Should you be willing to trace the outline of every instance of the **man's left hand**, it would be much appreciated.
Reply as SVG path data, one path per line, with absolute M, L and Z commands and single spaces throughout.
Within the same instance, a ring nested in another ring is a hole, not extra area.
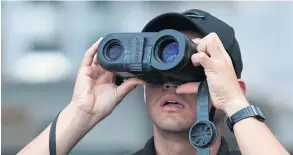
M 201 39 L 194 39 L 193 41 L 198 45 L 196 53 L 192 55 L 191 59 L 194 66 L 198 66 L 200 65 L 204 67 L 205 74 L 207 78 L 207 81 L 209 88 L 211 100 L 213 104 L 216 108 L 224 111 L 228 116 L 245 107 L 249 105 L 246 99 L 243 91 L 245 91 L 245 86 L 244 82 L 238 80 L 236 75 L 234 69 L 231 59 L 224 47 L 222 43 L 217 34 L 211 33 L 205 37 Z M 190 82 L 179 86 L 176 91 L 178 93 L 196 93 L 199 85 L 199 83 Z M 242 87 L 239 85 L 242 84 Z

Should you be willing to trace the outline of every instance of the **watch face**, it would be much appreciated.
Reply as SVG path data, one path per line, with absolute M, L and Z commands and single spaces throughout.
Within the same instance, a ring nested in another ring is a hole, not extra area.
M 264 122 L 265 118 L 263 113 L 259 107 L 254 105 L 251 105 L 251 107 L 254 113 L 256 118 L 260 121 Z
M 264 117 L 264 113 L 259 109 L 258 109 L 261 116 Z
M 259 115 L 261 120 L 263 121 L 265 118 L 264 114 L 260 108 L 256 106 L 255 105 L 257 112 L 255 113 Z

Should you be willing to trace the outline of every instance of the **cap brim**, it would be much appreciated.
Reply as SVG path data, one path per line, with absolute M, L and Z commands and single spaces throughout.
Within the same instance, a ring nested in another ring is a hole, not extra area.
M 191 19 L 187 17 L 182 14 L 178 13 L 164 13 L 166 14 L 162 14 L 154 18 L 146 24 L 147 25 L 143 28 L 142 32 L 156 32 L 160 31 L 164 29 L 173 29 L 179 31 L 192 31 L 201 32 L 201 31 L 197 26 Z

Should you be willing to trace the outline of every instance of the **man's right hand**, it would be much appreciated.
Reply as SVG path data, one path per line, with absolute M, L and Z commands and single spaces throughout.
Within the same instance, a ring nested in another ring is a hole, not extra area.
M 115 77 L 114 74 L 103 69 L 98 63 L 96 56 L 97 49 L 99 44 L 102 39 L 102 37 L 88 49 L 83 58 L 81 66 L 78 72 L 73 94 L 72 99 L 72 105 L 76 106 L 79 110 L 90 115 L 91 119 L 91 126 L 95 125 L 100 121 L 109 115 L 114 109 L 123 99 L 126 95 L 138 85 L 145 83 L 142 80 L 135 78 L 130 79 L 118 86 L 113 82 Z
M 134 78 L 128 80 L 118 87 L 113 83 L 114 79 L 114 74 L 103 69 L 99 65 L 95 56 L 100 40 L 95 43 L 91 46 L 85 54 L 78 72 L 73 94 L 71 103 L 67 107 L 63 109 L 58 118 L 56 129 L 56 153 L 62 155 L 68 154 L 71 150 L 91 129 L 93 127 L 99 122 L 110 114 L 114 109 L 123 99 L 126 95 L 138 85 L 144 83 L 144 81 Z M 20 151 L 17 155 L 24 155 L 37 154 L 48 155 L 50 154 L 49 147 L 49 133 L 51 129 L 51 125 L 49 125 L 42 133 Z

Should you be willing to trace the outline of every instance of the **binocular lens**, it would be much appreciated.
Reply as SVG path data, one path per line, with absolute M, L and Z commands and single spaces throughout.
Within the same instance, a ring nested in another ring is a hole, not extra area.
M 106 52 L 106 56 L 111 60 L 114 61 L 118 59 L 122 54 L 122 50 L 123 50 L 121 45 L 117 42 L 112 42 L 114 43 L 110 44 Z
M 174 41 L 170 42 L 169 40 L 169 42 L 164 45 L 166 46 L 163 46 L 159 52 L 159 57 L 163 62 L 168 63 L 169 63 L 175 60 L 179 52 L 179 46 L 177 42 Z
M 158 44 L 157 56 L 160 60 L 161 61 L 165 63 L 169 63 L 174 61 L 178 55 L 179 51 L 179 46 L 178 42 L 173 39 L 175 38 L 163 38 Z

